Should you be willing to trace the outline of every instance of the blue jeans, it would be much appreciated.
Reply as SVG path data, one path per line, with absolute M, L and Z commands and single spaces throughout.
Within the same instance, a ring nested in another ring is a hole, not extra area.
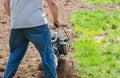
M 19 65 L 25 54 L 28 46 L 28 43 L 31 41 L 35 46 L 39 52 L 40 55 L 42 59 L 42 65 L 45 76 L 45 78 L 57 78 L 56 67 L 55 62 L 54 58 L 55 60 L 54 54 L 51 47 L 51 38 L 50 31 L 47 23 L 46 25 L 38 26 L 39 27 L 27 28 L 15 29 L 11 29 L 10 37 L 9 41 L 10 49 L 10 53 L 7 65 L 6 66 L 6 67 L 3 78 L 13 78 L 13 77 L 15 74 L 17 70 Z

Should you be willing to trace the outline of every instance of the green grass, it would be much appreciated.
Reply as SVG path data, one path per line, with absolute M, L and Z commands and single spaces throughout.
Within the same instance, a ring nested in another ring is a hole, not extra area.
M 120 4 L 120 0 L 101 0 L 103 1 L 99 0 L 81 0 L 84 2 L 92 4 Z
M 74 14 L 72 16 L 72 25 L 73 23 L 76 27 L 75 26 L 74 30 L 76 34 L 81 34 L 79 33 L 83 34 L 86 34 L 90 36 L 99 35 L 100 35 L 100 33 L 107 31 L 109 28 L 109 30 L 112 29 L 117 29 L 120 25 L 120 11 L 114 12 L 110 13 L 112 12 L 106 12 L 99 9 L 95 9 L 97 10 L 94 10 L 90 12 L 91 11 L 82 10 L 74 12 Z
M 96 9 L 96 10 L 91 11 L 81 10 L 74 12 L 72 18 L 71 23 L 75 26 L 74 28 L 74 32 L 80 39 L 76 41 L 73 45 L 75 52 L 73 56 L 76 59 L 77 63 L 76 72 L 79 74 L 81 74 L 82 78 L 120 78 L 120 21 L 120 11 L 114 12 L 104 12 L 106 11 Z M 101 38 L 98 42 L 95 38 L 95 37 Z M 102 35 L 105 33 L 107 35 Z
M 105 41 L 101 42 L 95 42 L 94 39 L 90 39 L 90 38 L 88 39 L 83 39 L 76 41 L 74 45 L 73 44 L 75 51 L 75 52 L 74 56 L 77 61 L 78 64 L 76 68 L 76 72 L 82 75 L 83 78 L 116 78 L 120 77 L 120 61 L 119 63 L 120 57 L 120 47 L 119 47 L 120 45 L 115 44 L 111 43 L 106 43 L 109 42 L 109 39 Z M 106 47 L 108 48 L 105 48 Z

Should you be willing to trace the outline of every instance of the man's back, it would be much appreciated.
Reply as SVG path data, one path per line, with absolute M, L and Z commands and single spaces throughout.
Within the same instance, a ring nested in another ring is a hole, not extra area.
M 42 25 L 47 24 L 47 22 L 45 18 L 45 15 L 42 8 L 43 6 L 43 0 L 10 0 L 10 9 L 11 21 L 11 25 L 13 29 L 18 28 L 25 28 L 38 26 Z
M 50 30 L 46 20 L 44 16 L 45 16 L 42 9 L 43 1 L 44 0 L 3 0 L 3 4 L 9 16 L 11 16 L 11 22 L 12 26 L 10 34 L 9 43 L 10 49 L 10 53 L 8 61 L 6 67 L 3 77 L 4 78 L 13 78 L 16 73 L 17 69 L 18 69 L 19 65 L 23 58 L 26 52 L 28 45 L 29 42 L 32 42 L 38 50 L 38 51 L 41 56 L 42 63 L 43 69 L 45 76 L 45 78 L 57 78 L 56 65 L 54 59 L 54 55 L 52 51 L 51 42 Z M 61 26 L 59 21 L 58 18 L 58 6 L 56 0 L 46 0 L 50 9 L 51 13 L 53 17 L 53 23 L 58 27 L 60 27 Z M 35 27 L 36 26 L 38 27 Z

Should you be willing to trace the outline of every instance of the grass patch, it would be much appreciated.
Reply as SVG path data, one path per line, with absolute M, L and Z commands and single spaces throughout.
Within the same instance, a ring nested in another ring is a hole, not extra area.
M 120 30 L 119 32 L 120 26 L 120 11 L 114 12 L 106 12 L 102 10 L 97 9 L 92 11 L 81 10 L 74 12 L 73 16 L 72 17 L 72 24 L 75 26 L 74 29 L 75 34 L 79 37 L 80 36 L 81 38 L 74 43 L 73 46 L 75 50 L 75 54 L 73 55 L 78 63 L 76 68 L 76 72 L 82 75 L 82 78 L 119 78 L 120 76 L 120 46 Z M 101 38 L 98 42 L 97 40 L 96 42 L 95 37 Z M 103 33 L 106 33 L 106 36 L 103 35 Z M 81 36 L 82 34 L 82 38 Z
M 90 12 L 91 11 L 82 10 L 74 12 L 74 14 L 72 16 L 72 25 L 73 23 L 76 27 L 75 26 L 74 31 L 76 34 L 80 34 L 80 33 L 85 35 L 86 34 L 91 35 L 89 36 L 100 35 L 100 33 L 106 32 L 109 28 L 109 30 L 112 29 L 117 29 L 120 25 L 120 21 L 119 23 L 120 19 L 120 11 L 114 12 L 106 12 L 102 10 L 98 9 L 96 9 L 94 10 Z
M 120 75 L 120 61 L 119 63 L 120 57 L 120 47 L 119 47 L 120 45 L 110 42 L 110 40 L 108 39 L 104 39 L 104 40 L 100 42 L 96 42 L 94 39 L 86 38 L 88 39 L 84 38 L 86 39 L 82 39 L 75 42 L 73 46 L 74 46 L 75 52 L 74 56 L 77 61 L 78 65 L 76 68 L 76 72 L 82 75 L 83 78 L 118 78 Z
M 120 0 L 101 0 L 103 1 L 99 0 L 81 0 L 84 2 L 92 4 L 120 4 Z

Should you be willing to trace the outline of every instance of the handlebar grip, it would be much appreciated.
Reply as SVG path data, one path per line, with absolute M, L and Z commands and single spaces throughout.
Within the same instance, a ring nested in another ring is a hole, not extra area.
M 54 25 L 56 28 L 60 28 L 59 27 L 55 22 Z

